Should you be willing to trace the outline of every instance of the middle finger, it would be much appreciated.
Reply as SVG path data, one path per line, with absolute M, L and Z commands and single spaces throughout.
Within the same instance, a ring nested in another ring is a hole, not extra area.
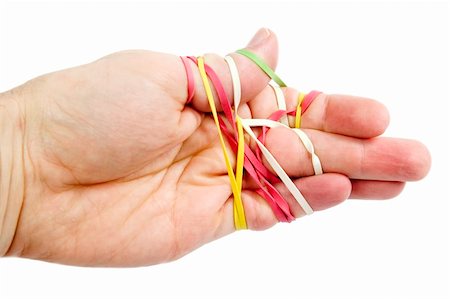
M 430 156 L 425 146 L 418 141 L 405 139 L 380 137 L 369 139 L 362 139 L 310 129 L 304 130 L 314 145 L 315 151 L 320 158 L 324 172 L 341 173 L 353 179 L 391 181 L 411 181 L 418 180 L 424 177 L 430 168 Z M 289 176 L 298 177 L 313 175 L 314 173 L 309 154 L 294 131 L 287 128 L 281 127 L 268 130 L 265 145 Z

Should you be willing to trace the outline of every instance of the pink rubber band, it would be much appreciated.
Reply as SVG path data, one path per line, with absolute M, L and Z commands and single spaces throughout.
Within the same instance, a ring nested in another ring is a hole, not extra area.
M 266 200 L 271 207 L 278 220 L 282 222 L 292 222 L 295 218 L 292 214 L 289 206 L 279 192 L 266 178 L 263 174 L 259 172 L 257 168 L 263 168 L 276 183 L 282 182 L 266 168 L 263 163 L 257 160 L 250 148 L 246 144 L 245 153 L 244 166 L 247 172 L 254 181 L 255 181 L 259 188 L 256 192 Z M 223 131 L 224 135 L 226 136 L 233 151 L 237 152 L 237 143 L 233 136 L 227 131 Z M 262 179 L 263 183 L 260 183 Z
M 302 112 L 303 113 L 308 109 L 310 105 L 313 101 L 321 92 L 319 91 L 313 90 L 306 95 L 301 104 Z
M 185 69 L 187 78 L 188 88 L 188 94 L 186 104 L 189 104 L 193 99 L 195 92 L 195 83 L 193 73 L 188 60 L 186 57 L 180 57 Z
M 263 177 L 262 173 L 258 174 L 259 180 L 263 178 L 266 183 L 266 185 L 269 189 L 268 193 L 261 191 L 266 196 L 264 197 L 269 203 L 274 202 L 281 210 L 286 217 L 280 217 L 280 213 L 276 212 L 279 216 L 279 220 L 283 222 L 295 219 L 292 215 L 288 204 L 275 188 L 270 184 L 268 180 L 279 182 L 280 180 L 267 169 L 261 161 L 263 159 L 256 159 L 252 160 L 253 164 L 247 163 L 247 166 L 244 159 L 244 166 L 248 173 L 254 165 L 259 169 L 265 169 Z M 234 125 L 235 123 L 235 119 L 231 109 L 231 105 L 221 82 L 217 75 L 212 68 L 205 64 L 205 70 L 214 87 L 215 88 L 225 115 L 229 122 Z M 244 153 L 248 161 L 251 150 L 247 145 Z M 236 143 L 236 147 L 232 150 L 237 152 L 237 143 L 235 139 L 229 141 L 230 145 Z M 227 130 L 223 121 L 221 125 L 224 134 Z M 253 178 L 258 184 L 258 177 L 253 177 Z M 262 186 L 260 186 L 261 190 L 264 190 Z
M 230 123 L 233 127 L 233 132 L 237 132 L 234 115 L 233 115 L 231 106 L 230 102 L 222 85 L 219 78 L 215 72 L 210 66 L 205 63 L 205 69 L 206 73 L 211 81 L 216 91 L 223 111 L 226 117 Z M 192 56 L 187 57 L 197 64 L 197 59 Z
M 302 110 L 302 114 L 306 112 L 306 111 L 312 103 L 317 97 L 318 95 L 322 93 L 323 92 L 312 90 L 314 91 L 309 92 L 304 98 L 301 105 Z M 296 114 L 296 109 L 294 109 L 289 111 L 286 113 L 289 115 L 295 116 Z
M 258 150 L 255 154 L 247 144 L 245 144 L 244 157 L 244 167 L 246 171 L 259 187 L 256 192 L 265 199 L 272 209 L 278 220 L 282 222 L 290 222 L 296 219 L 291 212 L 289 205 L 276 188 L 271 185 L 282 181 L 276 176 L 263 164 L 261 154 L 258 158 Z M 230 146 L 234 152 L 237 152 L 238 147 L 235 120 L 230 103 L 221 82 L 217 75 L 212 68 L 205 64 L 205 70 L 217 94 L 224 113 L 232 128 L 229 127 L 221 117 L 218 118 L 221 130 L 223 134 L 227 139 Z M 196 58 L 192 56 L 188 56 L 185 62 L 189 59 L 196 64 L 198 63 Z M 279 114 L 278 118 L 287 113 L 285 111 Z M 263 128 L 266 132 L 269 128 Z M 186 68 L 189 66 L 184 62 Z M 191 76 L 191 81 L 193 81 L 193 76 Z

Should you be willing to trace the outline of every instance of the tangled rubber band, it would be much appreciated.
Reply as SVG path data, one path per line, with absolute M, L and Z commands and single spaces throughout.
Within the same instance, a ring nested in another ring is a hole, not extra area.
M 252 165 L 248 165 L 250 169 L 249 170 L 246 166 L 246 170 L 250 173 L 252 178 L 257 182 L 263 181 L 264 185 L 259 185 L 260 188 L 257 191 L 271 206 L 275 213 L 275 214 L 280 221 L 291 221 L 295 218 L 291 213 L 287 204 L 281 195 L 275 187 L 273 187 L 272 183 L 267 180 L 265 176 L 257 172 L 254 174 Z M 238 110 L 241 98 L 241 85 L 238 70 L 233 58 L 230 56 L 226 56 L 225 59 L 229 67 L 232 79 L 234 100 L 235 106 L 235 114 L 238 119 Z M 258 159 L 251 162 L 260 168 L 265 168 L 260 157 L 256 157 Z M 276 179 L 272 182 L 276 182 L 279 180 Z M 284 212 L 284 215 L 280 213 L 280 212 Z M 281 95 L 282 95 L 281 89 L 280 91 Z M 267 192 L 268 189 L 271 192 Z M 248 148 L 247 150 L 252 151 Z
M 272 88 L 274 90 L 277 102 L 278 108 L 279 110 L 286 111 L 286 102 L 283 91 L 281 90 L 280 86 L 275 83 L 275 81 L 270 81 L 269 84 Z M 278 120 L 282 123 L 287 126 L 289 126 L 287 115 L 284 115 Z
M 309 93 L 306 97 L 304 107 L 303 105 L 304 95 L 300 93 L 299 98 L 299 102 L 297 106 L 296 113 L 295 129 L 293 129 L 298 136 L 309 153 L 310 153 L 314 171 L 316 175 L 323 173 L 320 160 L 315 153 L 313 145 L 310 139 L 304 132 L 299 129 L 301 124 L 301 116 L 302 110 L 306 111 L 312 101 L 320 92 L 314 91 Z M 269 119 L 265 120 L 260 119 L 246 120 L 246 123 L 251 125 L 265 127 L 279 127 L 280 123 L 287 127 L 288 125 L 286 114 L 286 107 L 285 98 L 280 87 L 273 81 L 269 81 L 269 85 L 274 89 L 278 105 L 279 111 L 275 112 Z M 270 68 L 262 59 L 255 54 L 245 50 L 238 50 L 252 60 L 273 79 L 274 71 L 268 72 L 266 70 Z M 263 127 L 263 132 L 258 140 L 263 144 L 264 144 L 265 133 L 268 129 Z M 277 120 L 281 123 L 274 122 L 274 120 Z M 302 199 L 295 198 L 299 201 Z M 275 165 L 271 165 L 273 169 Z
M 314 151 L 313 144 L 306 134 L 299 129 L 301 125 L 301 116 L 320 92 L 313 91 L 305 95 L 299 93 L 299 101 L 296 108 L 292 111 L 286 111 L 286 104 L 283 92 L 280 87 L 287 86 L 264 61 L 257 55 L 245 49 L 241 49 L 236 52 L 247 57 L 257 65 L 272 79 L 268 84 L 273 88 L 277 102 L 279 110 L 275 112 L 267 119 L 241 119 L 238 113 L 241 97 L 241 88 L 239 74 L 236 64 L 231 56 L 225 57 L 232 79 L 233 90 L 234 112 L 223 86 L 219 78 L 212 68 L 205 63 L 203 57 L 196 58 L 192 56 L 181 57 L 186 73 L 188 84 L 188 94 L 186 103 L 192 102 L 195 92 L 195 83 L 189 60 L 195 63 L 198 67 L 212 115 L 217 128 L 233 196 L 233 205 L 234 223 L 236 229 L 246 229 L 247 225 L 242 200 L 242 193 L 243 169 L 255 181 L 258 187 L 256 192 L 265 199 L 273 211 L 278 220 L 282 222 L 290 222 L 295 219 L 287 202 L 274 185 L 283 183 L 302 208 L 306 214 L 310 214 L 314 211 L 291 179 L 264 145 L 267 131 L 274 127 L 289 127 L 287 115 L 295 115 L 295 125 L 293 129 L 311 156 L 313 166 L 315 174 L 322 174 L 322 169 L 320 160 Z M 236 168 L 234 172 L 227 150 L 224 137 L 233 151 L 236 155 Z M 225 119 L 218 115 L 210 81 L 215 90 L 224 115 Z M 256 142 L 257 146 L 254 151 L 244 142 L 244 131 Z M 262 127 L 261 135 L 257 137 L 252 130 L 253 126 Z M 264 165 L 262 155 L 276 174 L 275 175 Z
M 237 128 L 238 136 L 238 146 L 236 164 L 236 174 L 233 170 L 222 133 L 222 130 L 219 121 L 219 117 L 216 110 L 214 98 L 208 78 L 211 79 L 217 91 L 219 95 L 225 96 L 226 101 L 226 95 L 219 87 L 220 80 L 216 81 L 217 78 L 214 72 L 210 72 L 207 74 L 203 58 L 198 56 L 197 63 L 208 100 L 215 123 L 217 128 L 229 178 L 234 199 L 233 203 L 234 211 L 234 220 L 236 229 L 246 229 L 247 227 L 244 210 L 242 202 L 241 195 L 243 172 L 242 168 L 244 160 L 243 135 L 242 127 L 237 119 L 237 127 L 233 122 L 232 124 Z M 229 114 L 229 118 L 233 119 L 232 114 Z

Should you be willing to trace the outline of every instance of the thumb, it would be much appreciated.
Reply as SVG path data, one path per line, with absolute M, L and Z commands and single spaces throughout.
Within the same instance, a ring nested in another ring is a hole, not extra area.
M 270 79 L 255 63 L 246 57 L 236 53 L 229 54 L 234 58 L 240 75 L 242 96 L 241 103 L 244 103 L 250 100 L 260 93 L 270 80 Z M 276 36 L 273 32 L 265 28 L 260 28 L 245 48 L 258 55 L 273 69 L 275 69 L 278 55 L 278 44 Z M 233 91 L 231 75 L 227 64 L 223 57 L 215 54 L 204 54 L 205 62 L 215 71 L 223 85 L 224 89 L 231 104 L 233 105 Z M 203 84 L 197 67 L 194 62 L 189 62 L 189 66 L 192 68 L 195 82 L 195 93 L 192 104 L 197 110 L 209 112 L 210 109 Z M 215 89 L 212 88 L 215 100 L 217 110 L 222 111 Z

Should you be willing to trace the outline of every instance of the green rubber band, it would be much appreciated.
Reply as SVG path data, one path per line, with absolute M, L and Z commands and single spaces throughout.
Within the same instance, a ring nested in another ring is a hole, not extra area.
M 235 52 L 245 56 L 251 60 L 256 64 L 273 80 L 281 87 L 285 87 L 287 86 L 281 79 L 265 62 L 262 58 L 251 52 L 245 49 L 240 49 Z

